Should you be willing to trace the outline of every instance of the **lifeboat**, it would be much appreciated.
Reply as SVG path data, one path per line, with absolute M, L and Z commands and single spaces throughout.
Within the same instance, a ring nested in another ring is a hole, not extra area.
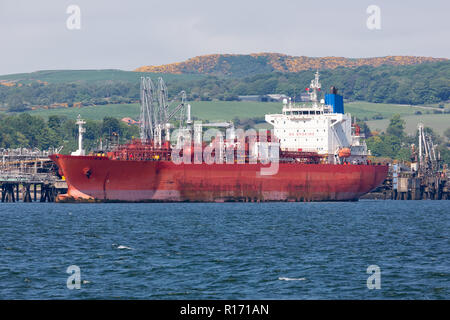
M 351 152 L 350 148 L 343 148 L 339 150 L 339 154 L 338 154 L 340 158 L 346 158 L 350 157 L 351 153 Z

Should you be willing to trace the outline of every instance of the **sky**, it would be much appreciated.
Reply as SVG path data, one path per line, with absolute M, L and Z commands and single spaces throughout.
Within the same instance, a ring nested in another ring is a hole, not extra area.
M 268 1 L 264 0 L 104 0 L 0 0 L 0 74 L 5 74 L 62 69 L 114 69 L 131 70 L 144 65 L 157 65 L 183 61 L 194 56 L 217 53 L 245 54 L 263 52 L 274 52 L 297 56 L 313 56 L 374 57 L 392 55 L 408 55 L 450 58 L 450 20 L 448 16 L 450 9 L 450 0 L 323 0 L 319 1 L 285 0 Z M 372 14 L 365 12 L 371 4 L 380 8 L 380 29 L 369 29 L 366 22 Z M 67 11 L 69 5 L 76 5 L 80 10 L 79 29 L 69 29 L 66 22 L 76 22 Z

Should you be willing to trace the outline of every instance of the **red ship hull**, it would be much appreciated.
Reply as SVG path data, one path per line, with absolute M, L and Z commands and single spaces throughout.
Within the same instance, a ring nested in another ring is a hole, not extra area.
M 90 156 L 71 156 L 58 154 L 50 157 L 58 165 L 61 174 L 65 176 L 68 186 L 68 194 L 59 196 L 58 201 L 78 201 L 171 202 L 215 202 L 238 201 L 252 202 L 267 201 L 345 201 L 356 200 L 362 195 L 371 191 L 383 182 L 388 172 L 388 167 L 384 165 L 344 165 L 322 164 L 280 163 L 278 173 L 274 175 L 260 175 L 260 169 L 267 166 L 260 164 L 181 164 L 177 165 L 170 161 L 148 161 L 112 160 L 106 157 Z

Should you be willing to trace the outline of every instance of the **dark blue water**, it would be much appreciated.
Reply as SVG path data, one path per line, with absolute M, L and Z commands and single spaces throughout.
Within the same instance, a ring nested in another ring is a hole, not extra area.
M 226 299 L 450 299 L 450 201 L 362 201 L 349 203 L 290 203 L 160 204 L 0 204 L 0 299 L 6 299 Z M 81 271 L 81 289 L 69 290 L 66 285 L 68 275 L 65 270 L 71 265 L 78 265 Z M 378 265 L 381 270 L 381 289 L 368 290 L 366 283 L 370 275 L 366 273 L 368 265 Z

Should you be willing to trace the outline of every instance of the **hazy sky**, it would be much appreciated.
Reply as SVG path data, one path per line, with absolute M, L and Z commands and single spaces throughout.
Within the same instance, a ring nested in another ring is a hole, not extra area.
M 52 69 L 94 69 L 113 68 L 131 70 L 143 65 L 157 65 L 181 61 L 197 55 L 216 53 L 238 53 L 275 52 L 293 55 L 321 56 L 368 57 L 392 55 L 414 55 L 450 58 L 449 23 L 450 0 L 340 0 L 305 1 L 301 0 L 182 0 L 68 0 L 0 0 L 0 29 L 1 45 L 0 74 Z M 381 30 L 369 30 L 365 24 L 369 16 L 366 12 L 367 7 L 373 4 L 381 8 Z M 68 5 L 78 5 L 81 10 L 81 30 L 69 30 L 65 24 L 70 15 L 66 13 Z

